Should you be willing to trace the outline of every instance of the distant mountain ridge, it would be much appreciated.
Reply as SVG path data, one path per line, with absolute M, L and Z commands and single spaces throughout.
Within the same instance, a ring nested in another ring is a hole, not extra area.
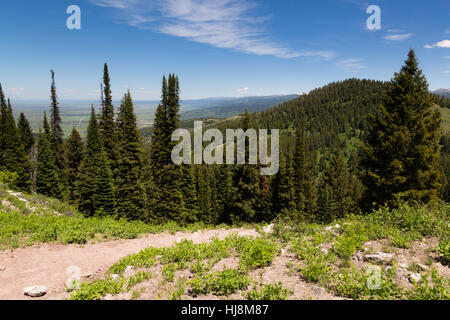
M 448 89 L 441 88 L 443 89 L 438 89 L 432 92 L 434 93 L 434 94 L 442 96 L 448 98 L 450 98 L 450 88 Z
M 296 94 L 291 95 L 259 96 L 236 98 L 213 98 L 204 100 L 198 102 L 207 102 L 203 106 L 198 103 L 189 106 L 194 110 L 181 111 L 181 120 L 200 118 L 229 118 L 243 113 L 247 108 L 249 112 L 258 112 L 285 102 L 300 97 Z

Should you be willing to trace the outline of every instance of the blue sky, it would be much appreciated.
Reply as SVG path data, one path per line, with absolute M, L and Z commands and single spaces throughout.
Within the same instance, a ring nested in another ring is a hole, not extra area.
M 0 25 L 2 44 L 0 48 L 0 80 L 7 94 L 14 100 L 47 99 L 49 95 L 50 68 L 56 71 L 58 93 L 61 99 L 98 99 L 103 63 L 108 61 L 112 79 L 114 99 L 119 99 L 128 88 L 136 100 L 159 100 L 161 75 L 173 72 L 179 75 L 183 99 L 230 96 L 242 96 L 302 93 L 331 82 L 353 77 L 387 80 L 401 67 L 409 48 L 415 49 L 432 89 L 450 88 L 450 0 L 412 1 L 398 0 L 394 1 L 322 0 L 151 0 L 51 0 L 33 1 L 16 0 L 0 3 Z M 67 7 L 74 4 L 81 8 L 81 30 L 67 30 Z M 381 9 L 381 29 L 370 31 L 365 24 L 370 15 L 366 13 L 368 5 L 378 5 Z

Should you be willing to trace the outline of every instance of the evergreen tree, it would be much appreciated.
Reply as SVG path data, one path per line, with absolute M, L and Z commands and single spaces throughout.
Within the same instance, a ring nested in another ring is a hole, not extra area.
M 275 176 L 272 185 L 272 205 L 273 219 L 277 216 L 283 218 L 283 219 L 298 220 L 298 212 L 296 198 L 294 179 L 294 170 L 289 152 L 286 160 L 282 154 L 280 161 L 280 167 L 278 172 Z
M 132 220 L 141 219 L 147 219 L 145 212 L 146 198 L 146 194 L 144 184 L 142 180 L 144 172 L 143 151 L 140 133 L 137 128 L 136 119 L 134 112 L 133 102 L 129 90 L 121 103 L 117 124 L 120 141 L 120 158 L 118 162 L 119 174 L 116 180 L 116 191 L 118 216 Z
M 227 214 L 230 203 L 231 196 L 235 193 L 233 192 L 232 177 L 232 171 L 229 165 L 224 164 L 222 165 L 216 165 L 216 179 L 215 188 L 217 196 L 216 201 L 216 207 L 218 218 L 219 223 L 229 223 L 228 216 Z
M 437 191 L 440 187 L 439 180 L 439 167 L 440 112 L 433 111 L 434 99 L 430 94 L 427 81 L 419 67 L 414 51 L 410 50 L 406 61 L 400 72 L 395 74 L 388 89 L 383 96 L 383 105 L 380 106 L 377 114 L 373 114 L 369 117 L 370 129 L 367 139 L 367 143 L 362 146 L 363 154 L 362 165 L 364 169 L 363 180 L 366 188 L 365 197 L 365 203 L 369 206 L 376 202 L 379 206 L 385 203 L 394 204 L 397 196 L 407 200 L 414 200 L 428 202 L 437 199 Z
M 101 135 L 102 144 L 104 149 L 107 154 L 113 175 L 114 179 L 119 175 L 118 168 L 119 151 L 118 140 L 117 125 L 115 118 L 114 107 L 112 103 L 112 97 L 110 79 L 108 68 L 107 64 L 105 62 L 104 67 L 102 93 L 102 107 L 99 119 L 100 137 Z
M 94 108 L 92 105 L 90 118 L 87 130 L 86 147 L 86 153 L 81 164 L 75 186 L 74 194 L 79 210 L 87 216 L 95 216 L 95 209 L 94 198 L 96 190 L 97 172 L 99 160 L 98 159 L 102 151 L 102 146 L 99 133 L 98 123 Z
M 33 134 L 29 121 L 28 121 L 23 113 L 20 113 L 20 114 L 17 126 L 18 128 L 21 140 L 27 154 L 30 154 L 31 150 L 35 143 Z
M 235 192 L 230 202 L 229 211 L 229 220 L 234 223 L 245 222 L 253 222 L 257 217 L 258 200 L 260 195 L 260 179 L 258 165 L 246 164 L 239 164 L 235 166 L 233 174 L 233 184 Z M 250 116 L 247 109 L 242 122 L 242 129 L 245 131 L 251 128 Z M 246 160 L 248 163 L 249 157 L 249 145 L 247 142 L 245 148 Z
M 181 189 L 185 206 L 187 213 L 187 222 L 192 223 L 197 221 L 199 214 L 198 210 L 199 204 L 198 200 L 197 195 L 196 181 L 193 166 L 191 165 L 182 165 L 182 178 Z
M 324 173 L 320 191 L 321 198 L 320 199 L 319 215 L 318 220 L 327 223 L 345 216 L 352 213 L 355 208 L 355 204 L 352 197 L 352 193 L 351 176 L 348 171 L 346 163 L 342 153 L 339 149 L 335 149 Z
M 105 152 L 103 150 L 98 157 L 97 163 L 98 167 L 96 175 L 95 186 L 93 200 L 95 211 L 95 215 L 102 217 L 102 216 L 117 217 L 116 199 L 114 193 L 114 188 L 112 175 Z M 130 208 L 131 211 L 133 208 Z
M 66 171 L 65 175 L 66 177 L 66 183 L 68 190 L 68 197 L 70 201 L 75 202 L 76 198 L 74 193 L 77 180 L 80 173 L 80 169 L 85 155 L 84 144 L 80 135 L 78 131 L 74 127 L 71 133 L 68 138 L 65 144 L 65 157 L 66 165 L 65 163 Z
M 16 181 L 16 185 L 19 189 L 27 192 L 31 192 L 31 163 L 23 145 L 22 142 L 19 131 L 16 126 L 15 120 L 14 118 L 10 101 L 6 103 L 4 95 L 0 86 L 1 120 L 1 139 L 0 143 L 2 148 L 1 151 L 1 159 L 0 164 L 2 169 L 12 172 L 15 172 L 19 175 Z
M 308 154 L 309 150 L 306 136 L 303 125 L 300 126 L 297 132 L 296 143 L 296 149 L 293 161 L 294 161 L 294 184 L 296 196 L 297 208 L 300 220 L 313 220 L 316 207 L 316 199 L 315 180 L 313 168 L 310 155 Z
M 178 116 L 179 104 L 179 89 L 178 78 L 173 75 L 169 75 L 169 83 L 164 76 L 162 87 L 162 97 L 161 102 L 156 111 L 152 137 L 151 154 L 151 162 L 154 190 L 153 188 L 152 206 L 152 220 L 160 222 L 170 221 L 171 220 L 184 225 L 188 219 L 187 213 L 181 189 L 182 171 L 182 167 L 172 163 L 171 156 L 171 151 L 176 142 L 171 142 L 171 138 L 174 128 L 178 128 L 179 124 Z
M 58 167 L 57 167 L 51 142 L 52 137 L 50 133 L 44 131 L 39 134 L 38 144 L 37 148 L 38 152 L 37 158 L 36 181 L 36 191 L 39 193 L 50 197 L 61 198 L 62 192 L 58 172 Z M 43 127 L 48 128 L 49 126 L 45 112 L 44 114 Z
M 51 84 L 51 117 L 50 126 L 52 134 L 51 139 L 52 148 L 55 154 L 55 158 L 56 164 L 58 168 L 60 177 L 62 177 L 64 168 L 64 162 L 63 139 L 64 134 L 61 126 L 61 122 L 60 109 L 57 97 L 55 79 L 55 74 L 53 70 L 51 70 L 52 83 Z

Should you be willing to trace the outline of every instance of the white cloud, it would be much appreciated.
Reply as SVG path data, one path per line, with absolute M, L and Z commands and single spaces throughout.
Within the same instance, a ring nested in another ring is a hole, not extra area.
M 247 93 L 249 90 L 249 89 L 250 88 L 247 87 L 243 88 L 237 89 L 237 92 L 241 94 Z
M 446 59 L 450 59 L 450 56 L 445 56 L 442 58 Z
M 413 35 L 412 33 L 408 33 L 406 34 L 398 34 L 388 35 L 384 37 L 385 40 L 390 41 L 400 41 L 408 39 L 412 37 Z
M 120 11 L 120 19 L 129 25 L 143 29 L 149 29 L 157 32 L 187 39 L 195 42 L 208 44 L 220 48 L 232 49 L 249 54 L 268 55 L 284 58 L 306 57 L 306 56 L 330 59 L 334 56 L 334 52 L 325 50 L 314 51 L 310 50 L 300 51 L 294 50 L 276 42 L 269 38 L 263 27 L 263 23 L 271 18 L 266 16 L 255 16 L 250 14 L 251 9 L 257 5 L 251 0 L 164 0 L 151 1 L 145 0 L 89 0 L 97 6 L 113 8 Z
M 425 48 L 429 49 L 434 48 L 450 48 L 450 40 L 443 40 L 431 45 L 425 45 Z
M 346 71 L 351 72 L 357 72 L 367 68 L 367 66 L 363 64 L 362 59 L 352 58 L 338 61 L 336 64 L 336 66 Z

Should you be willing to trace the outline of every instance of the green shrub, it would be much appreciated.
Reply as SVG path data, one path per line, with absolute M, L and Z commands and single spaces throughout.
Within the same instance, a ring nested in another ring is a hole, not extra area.
M 429 281 L 430 273 L 428 270 L 425 275 L 422 275 L 422 281 L 414 284 L 414 288 L 410 290 L 406 293 L 407 298 L 411 300 L 450 300 L 450 279 L 439 275 L 436 269 L 431 270 L 431 284 Z
M 276 284 L 267 284 L 261 285 L 259 289 L 255 288 L 244 295 L 247 300 L 286 300 L 290 290 L 284 289 L 281 282 Z
M 108 294 L 116 295 L 122 292 L 124 287 L 125 280 L 123 278 L 119 278 L 115 280 L 110 278 L 102 280 L 97 280 L 91 283 L 82 283 L 79 289 L 71 295 L 70 300 L 97 300 Z
M 239 291 L 247 289 L 250 282 L 250 278 L 236 270 L 225 268 L 223 270 L 215 273 L 197 277 L 190 281 L 191 288 L 193 294 L 198 295 L 212 293 L 219 296 L 227 296 L 231 294 L 237 293 Z
M 450 264 L 450 242 L 449 238 L 445 239 L 442 239 L 439 244 L 437 248 L 437 252 L 438 252 L 440 259 L 444 264 Z
M 268 240 L 263 239 L 259 238 L 255 239 L 251 239 L 241 238 L 245 239 L 237 248 L 240 258 L 239 267 L 244 271 L 251 269 L 263 268 L 271 264 L 276 254 L 279 250 L 278 246 L 274 243 Z
M 18 174 L 15 172 L 10 172 L 6 170 L 0 170 L 0 184 L 4 184 L 8 186 L 10 188 L 15 188 L 16 186 L 16 182 L 18 178 Z

